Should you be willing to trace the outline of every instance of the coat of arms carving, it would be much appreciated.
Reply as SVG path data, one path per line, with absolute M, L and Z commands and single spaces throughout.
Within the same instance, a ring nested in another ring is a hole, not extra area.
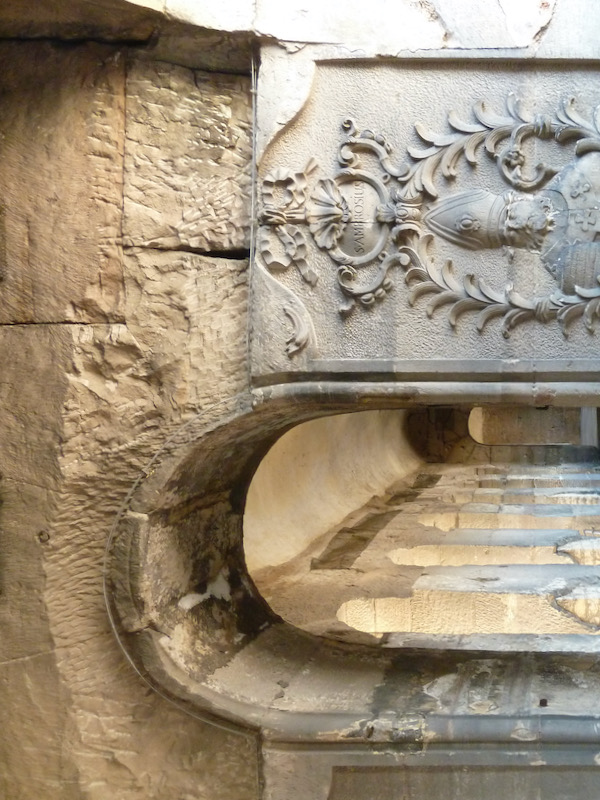
M 593 332 L 600 313 L 600 109 L 581 111 L 576 98 L 566 98 L 552 114 L 527 116 L 514 95 L 507 96 L 505 111 L 497 112 L 482 101 L 474 104 L 470 121 L 448 113 L 448 131 L 437 135 L 419 124 L 414 127 L 423 147 L 408 147 L 406 160 L 400 161 L 384 137 L 370 130 L 358 130 L 353 120 L 344 120 L 337 158 L 339 166 L 333 175 L 322 175 L 314 158 L 299 170 L 277 169 L 266 175 L 261 184 L 257 256 L 273 275 L 295 268 L 307 286 L 316 287 L 320 277 L 307 255 L 308 236 L 328 255 L 336 271 L 340 314 L 345 318 L 357 308 L 367 309 L 387 299 L 395 286 L 395 302 L 407 302 L 431 316 L 445 306 L 451 327 L 464 315 L 471 315 L 480 333 L 495 318 L 504 337 L 523 322 L 559 325 L 565 336 L 575 321 Z M 552 279 L 551 291 L 526 297 L 507 280 L 500 289 L 473 272 L 458 275 L 451 260 L 436 259 L 436 241 L 450 242 L 460 251 L 503 250 L 508 262 L 519 249 L 534 254 Z M 481 184 L 477 167 L 484 159 L 494 166 L 506 190 L 498 193 Z M 547 143 L 568 151 L 570 160 L 554 168 L 551 147 L 549 162 L 532 160 L 532 153 Z M 297 329 L 287 342 L 290 357 L 305 347 L 307 337 L 292 308 L 285 312 Z M 452 186 L 461 161 L 472 166 L 468 185 Z

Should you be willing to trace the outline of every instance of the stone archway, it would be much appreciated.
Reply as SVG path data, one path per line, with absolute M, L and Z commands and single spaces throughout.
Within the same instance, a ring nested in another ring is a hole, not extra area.
M 0 793 L 16 800 L 42 792 L 51 799 L 168 797 L 238 800 L 365 795 L 375 784 L 384 798 L 450 786 L 457 796 L 481 794 L 501 780 L 513 794 L 585 797 L 596 778 L 596 658 L 546 654 L 505 656 L 406 650 L 391 652 L 322 641 L 278 621 L 246 579 L 241 548 L 243 501 L 251 475 L 270 444 L 291 425 L 329 414 L 430 405 L 516 404 L 594 406 L 597 395 L 595 354 L 575 365 L 578 379 L 569 380 L 570 369 L 511 367 L 500 383 L 491 369 L 457 382 L 437 364 L 388 365 L 361 375 L 323 359 L 309 382 L 316 334 L 285 289 L 317 298 L 311 264 L 286 251 L 273 210 L 261 218 L 275 238 L 263 281 L 262 321 L 254 314 L 252 366 L 246 342 L 251 168 L 251 61 L 261 45 L 263 93 L 277 101 L 258 110 L 257 149 L 285 139 L 302 91 L 308 97 L 313 57 L 326 61 L 332 75 L 347 62 L 367 57 L 392 72 L 397 64 L 425 75 L 423 55 L 457 73 L 469 62 L 474 75 L 534 63 L 552 84 L 558 62 L 580 87 L 595 71 L 597 37 L 593 4 L 584 0 L 522 4 L 516 14 L 503 3 L 474 19 L 471 3 L 374 4 L 345 3 L 339 14 L 289 3 L 284 16 L 268 2 L 200 7 L 179 3 L 75 2 L 25 4 L 11 0 L 0 8 L 1 188 L 0 242 L 3 356 L 1 617 L 3 624 L 1 761 Z M 319 274 L 337 294 L 331 309 L 345 303 L 349 329 L 390 287 L 355 293 L 348 269 L 338 283 L 335 270 Z M 108 601 L 124 647 L 145 681 L 125 661 L 106 614 L 103 587 L 105 545 L 120 509 L 120 525 L 109 552 Z M 276 670 L 294 660 L 308 669 L 293 687 Z M 336 169 L 334 150 L 324 147 L 323 192 Z M 330 129 L 318 128 L 311 144 L 339 137 L 341 118 Z M 327 245 L 323 215 L 312 210 L 309 222 Z M 343 176 L 336 185 L 346 203 L 354 182 Z M 363 194 L 373 206 L 379 183 L 366 181 Z M 571 341 L 588 343 L 584 316 Z M 560 309 L 535 307 L 536 325 Z M 404 328 L 387 326 L 388 350 Z M 525 673 L 531 680 L 529 695 L 516 678 Z M 149 523 L 147 543 L 133 535 Z M 475 351 L 482 341 L 469 329 Z M 392 223 L 389 207 L 380 224 Z

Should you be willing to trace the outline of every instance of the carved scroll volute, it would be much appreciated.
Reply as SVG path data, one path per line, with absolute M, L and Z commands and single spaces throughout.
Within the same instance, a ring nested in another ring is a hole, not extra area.
M 326 182 L 322 181 L 311 198 L 312 203 L 309 212 L 310 229 L 318 246 L 328 251 L 331 258 L 339 264 L 346 264 L 356 267 L 371 263 L 381 254 L 385 247 L 389 236 L 389 229 L 378 216 L 378 208 L 388 200 L 388 193 L 382 182 L 376 177 L 364 171 L 347 169 L 340 172 L 333 181 Z M 318 226 L 321 219 L 330 214 L 328 206 L 324 206 L 321 200 L 327 188 L 335 200 L 334 213 L 339 214 L 342 208 L 341 224 L 337 223 L 335 236 L 326 238 L 319 234 Z

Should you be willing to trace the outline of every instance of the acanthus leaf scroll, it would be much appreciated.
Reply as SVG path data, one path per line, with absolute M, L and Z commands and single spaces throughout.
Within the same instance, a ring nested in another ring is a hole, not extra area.
M 338 149 L 339 170 L 331 177 L 315 178 L 319 167 L 313 158 L 301 172 L 279 169 L 265 177 L 262 186 L 262 208 L 259 216 L 258 253 L 267 269 L 276 274 L 294 265 L 305 283 L 314 288 L 319 277 L 307 259 L 307 236 L 337 264 L 337 283 L 343 299 L 338 311 L 345 317 L 358 306 L 368 308 L 386 299 L 394 286 L 391 270 L 403 272 L 411 306 L 427 295 L 426 311 L 429 316 L 446 306 L 451 327 L 464 315 L 476 311 L 475 325 L 481 333 L 493 319 L 500 319 L 504 337 L 523 322 L 558 323 L 565 336 L 574 321 L 581 318 L 587 330 L 593 332 L 600 315 L 600 107 L 588 119 L 577 110 L 575 98 L 564 100 L 552 115 L 523 115 L 518 100 L 509 94 L 504 114 L 496 114 L 482 101 L 473 104 L 473 121 L 462 120 L 453 112 L 448 113 L 448 132 L 436 134 L 417 124 L 415 130 L 424 147 L 407 147 L 407 162 L 395 166 L 392 148 L 383 136 L 368 130 L 358 131 L 351 119 L 342 122 L 344 137 Z M 490 287 L 476 274 L 456 275 L 451 260 L 439 267 L 431 247 L 437 236 L 465 250 L 504 249 L 508 254 L 520 248 L 536 254 L 557 285 L 545 296 L 524 297 L 508 282 L 500 289 Z M 483 156 L 492 160 L 508 191 L 497 195 L 480 186 L 440 197 L 440 178 L 444 186 L 456 178 L 461 159 L 474 168 Z M 526 140 L 552 141 L 562 146 L 574 144 L 574 159 L 560 170 L 542 162 L 530 165 Z M 299 352 L 306 337 L 300 335 L 298 347 L 288 348 L 289 356 Z M 379 164 L 378 174 L 365 168 L 364 160 Z M 368 266 L 368 278 L 360 274 Z

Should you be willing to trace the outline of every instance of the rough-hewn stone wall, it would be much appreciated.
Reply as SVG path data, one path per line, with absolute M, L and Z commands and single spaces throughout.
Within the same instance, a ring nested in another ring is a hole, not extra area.
M 0 174 L 2 265 L 0 328 L 2 362 L 0 440 L 2 511 L 0 597 L 2 637 L 0 672 L 0 796 L 12 800 L 50 799 L 253 798 L 258 790 L 254 738 L 218 730 L 178 710 L 148 688 L 127 663 L 111 631 L 105 609 L 102 585 L 104 547 L 116 514 L 139 471 L 177 424 L 237 391 L 245 383 L 247 241 L 251 111 L 249 77 L 213 74 L 160 62 L 140 61 L 118 45 L 23 42 L 0 43 Z

